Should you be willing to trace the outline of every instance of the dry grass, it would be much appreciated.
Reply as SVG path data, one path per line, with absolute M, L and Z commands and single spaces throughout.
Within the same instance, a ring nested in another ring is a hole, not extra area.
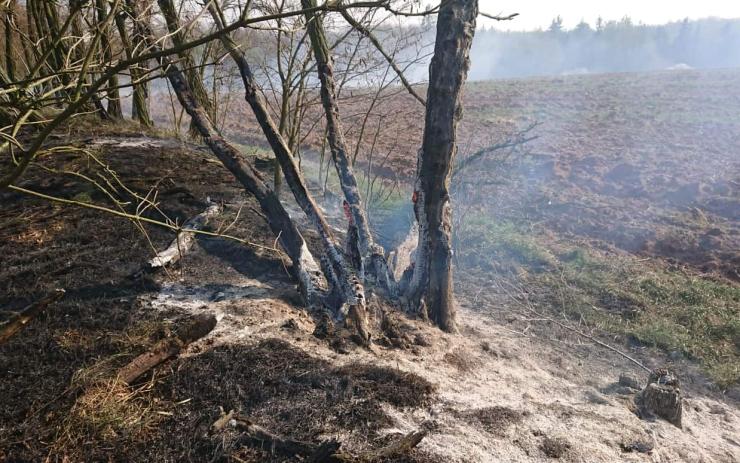
M 171 414 L 165 404 L 159 403 L 151 393 L 152 385 L 148 384 L 137 389 L 132 389 L 114 379 L 99 382 L 86 389 L 77 399 L 66 416 L 59 425 L 57 435 L 51 447 L 52 454 L 63 455 L 74 460 L 83 459 L 94 449 L 125 447 L 129 443 L 144 440 L 147 435 L 155 432 L 158 425 L 166 415 Z

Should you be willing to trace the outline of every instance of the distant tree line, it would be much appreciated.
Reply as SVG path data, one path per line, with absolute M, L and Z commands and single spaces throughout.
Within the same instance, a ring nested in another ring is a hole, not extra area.
M 477 31 L 471 54 L 473 64 L 470 74 L 470 79 L 481 80 L 492 78 L 587 73 L 646 71 L 676 68 L 695 68 L 699 69 L 736 67 L 740 66 L 740 19 L 719 19 L 685 20 L 658 26 L 635 24 L 628 16 L 619 21 L 605 21 L 599 18 L 593 26 L 583 21 L 572 29 L 564 29 L 562 18 L 558 17 L 553 20 L 550 27 L 545 30 L 508 32 L 490 28 Z

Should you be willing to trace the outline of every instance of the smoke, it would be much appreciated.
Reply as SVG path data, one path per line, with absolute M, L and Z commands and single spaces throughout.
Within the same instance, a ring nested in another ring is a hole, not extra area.
M 556 19 L 549 29 L 524 32 L 507 32 L 485 28 L 477 31 L 471 53 L 472 68 L 468 77 L 472 80 L 485 80 L 497 78 L 595 73 L 650 71 L 676 68 L 683 69 L 702 69 L 740 67 L 740 20 L 710 19 L 677 22 L 658 26 L 634 25 L 628 17 L 620 21 L 600 22 L 593 26 L 583 22 L 571 30 L 564 30 Z

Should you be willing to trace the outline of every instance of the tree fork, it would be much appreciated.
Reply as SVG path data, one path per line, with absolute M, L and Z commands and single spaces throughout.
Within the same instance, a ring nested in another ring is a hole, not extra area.
M 250 106 L 275 155 L 277 160 L 296 201 L 311 222 L 318 233 L 331 268 L 331 278 L 342 294 L 343 300 L 351 306 L 351 312 L 357 314 L 356 321 L 358 332 L 365 343 L 369 343 L 369 336 L 366 324 L 364 289 L 353 273 L 337 244 L 330 227 L 311 195 L 301 172 L 285 140 L 272 119 L 266 104 L 258 88 L 250 67 L 244 55 L 229 35 L 225 35 L 220 38 L 224 46 L 238 67 L 245 90 L 245 99 Z M 218 28 L 224 26 L 220 13 L 215 5 L 211 3 L 209 10 Z
M 356 179 L 349 161 L 336 98 L 336 83 L 334 79 L 333 60 L 326 38 L 322 20 L 319 14 L 310 10 L 316 7 L 316 0 L 301 0 L 302 8 L 309 10 L 305 14 L 309 36 L 317 65 L 317 70 L 321 84 L 321 97 L 327 124 L 328 139 L 333 159 L 343 192 L 358 231 L 358 250 L 363 262 L 363 268 L 357 270 L 363 278 L 370 276 L 375 279 L 375 283 L 391 297 L 396 297 L 396 283 L 388 268 L 383 249 L 374 243 L 362 204 Z

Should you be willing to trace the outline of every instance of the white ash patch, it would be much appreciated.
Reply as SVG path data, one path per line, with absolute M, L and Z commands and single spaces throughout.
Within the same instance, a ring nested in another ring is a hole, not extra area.
M 121 148 L 176 148 L 181 147 L 183 143 L 173 139 L 161 139 L 143 136 L 139 137 L 131 137 L 101 138 L 89 140 L 89 144 L 101 146 L 113 146 Z
M 237 301 L 249 298 L 261 298 L 268 297 L 275 289 L 256 280 L 245 280 L 246 285 L 222 285 L 216 284 L 194 285 L 175 283 L 164 283 L 156 296 L 150 303 L 152 307 L 159 310 L 175 308 L 193 311 L 225 301 Z

